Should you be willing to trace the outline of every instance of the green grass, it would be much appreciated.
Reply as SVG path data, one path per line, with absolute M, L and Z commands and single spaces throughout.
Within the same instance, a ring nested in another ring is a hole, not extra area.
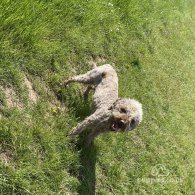
M 89 1 L 73 0 L 66 1 L 58 0 L 13 1 L 3 0 L 0 3 L 0 167 L 0 194 L 97 194 L 101 195 L 118 194 L 193 194 L 195 190 L 195 155 L 194 151 L 195 129 L 195 118 L 194 111 L 195 93 L 194 89 L 195 79 L 195 4 L 193 0 L 154 1 L 136 0 Z M 99 136 L 91 147 L 85 148 L 82 143 L 84 135 L 78 140 L 71 140 L 67 135 L 71 128 L 90 113 L 89 104 L 85 104 L 80 96 L 83 88 L 76 84 L 64 89 L 59 85 L 63 80 L 75 74 L 83 73 L 90 69 L 90 60 L 96 61 L 100 65 L 104 63 L 110 63 L 114 65 L 118 73 L 119 79 L 119 93 L 121 97 L 129 97 L 137 99 L 143 104 L 144 118 L 139 128 L 127 135 L 119 134 L 108 134 Z M 8 87 L 13 89 L 22 104 L 22 109 L 8 106 L 5 91 Z M 24 83 L 24 74 L 30 80 L 39 97 L 37 103 L 33 104 L 28 97 L 28 90 Z M 158 164 L 165 167 L 168 174 L 163 176 L 152 174 Z M 103 58 L 104 62 L 98 61 Z

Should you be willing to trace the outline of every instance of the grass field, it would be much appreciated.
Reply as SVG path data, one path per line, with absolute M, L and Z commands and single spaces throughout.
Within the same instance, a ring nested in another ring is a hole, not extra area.
M 195 0 L 109 0 L 84 0 L 36 0 L 32 1 L 24 0 L 19 1 L 1 0 L 0 5 L 0 194 L 6 195 L 17 194 L 35 194 L 39 195 L 66 194 L 101 195 L 114 194 L 129 195 L 134 194 L 175 195 L 186 194 L 191 195 L 195 193 L 195 130 Z M 61 87 L 60 83 L 71 75 L 83 73 L 91 69 L 90 61 L 95 61 L 98 65 L 109 63 L 116 68 L 119 78 L 119 93 L 121 97 L 128 97 L 137 99 L 143 104 L 144 118 L 139 128 L 127 135 L 123 134 L 108 134 L 99 136 L 91 147 L 85 148 L 82 143 L 85 135 L 81 136 L 78 140 L 72 140 L 67 136 L 72 127 L 90 113 L 90 100 L 86 105 L 80 95 L 83 89 L 80 85 L 74 84 L 66 88 Z

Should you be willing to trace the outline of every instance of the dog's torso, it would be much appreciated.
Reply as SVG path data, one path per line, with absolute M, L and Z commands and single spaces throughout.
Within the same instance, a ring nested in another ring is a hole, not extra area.
M 100 81 L 96 86 L 95 88 L 95 92 L 93 96 L 93 105 L 95 110 L 100 109 L 107 109 L 111 106 L 112 106 L 115 101 L 117 100 L 118 96 L 118 79 L 116 71 L 115 71 L 111 65 L 107 64 L 100 67 L 95 68 L 94 71 L 96 68 L 98 72 L 101 72 L 101 75 L 102 77 Z

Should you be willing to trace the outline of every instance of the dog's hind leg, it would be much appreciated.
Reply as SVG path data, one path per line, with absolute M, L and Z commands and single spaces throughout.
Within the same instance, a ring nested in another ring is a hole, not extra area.
M 75 76 L 69 79 L 64 81 L 63 84 L 66 85 L 73 82 L 77 82 L 86 84 L 95 85 L 100 83 L 102 79 L 102 71 L 101 71 L 97 68 L 94 69 L 90 71 L 85 74 Z
M 89 93 L 91 90 L 95 90 L 95 87 L 91 85 L 87 86 L 87 87 L 83 93 L 84 100 L 86 101 L 88 99 Z

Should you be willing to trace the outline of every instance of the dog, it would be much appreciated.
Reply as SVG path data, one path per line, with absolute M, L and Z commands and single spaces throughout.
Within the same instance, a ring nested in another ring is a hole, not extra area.
M 93 97 L 92 108 L 93 111 L 91 115 L 86 118 L 75 127 L 71 131 L 69 135 L 73 137 L 79 134 L 86 129 L 90 129 L 91 131 L 88 136 L 86 141 L 88 145 L 93 141 L 95 137 L 101 133 L 106 132 L 126 132 L 130 131 L 134 129 L 139 125 L 142 120 L 142 114 L 143 116 L 142 108 L 142 104 L 137 101 L 133 99 L 123 98 L 118 98 L 118 77 L 116 71 L 110 64 L 106 64 L 101 66 L 96 66 L 90 71 L 85 74 L 75 76 L 63 82 L 63 85 L 68 85 L 69 83 L 76 82 L 85 84 L 89 85 L 84 95 L 87 95 L 91 89 L 95 89 Z

